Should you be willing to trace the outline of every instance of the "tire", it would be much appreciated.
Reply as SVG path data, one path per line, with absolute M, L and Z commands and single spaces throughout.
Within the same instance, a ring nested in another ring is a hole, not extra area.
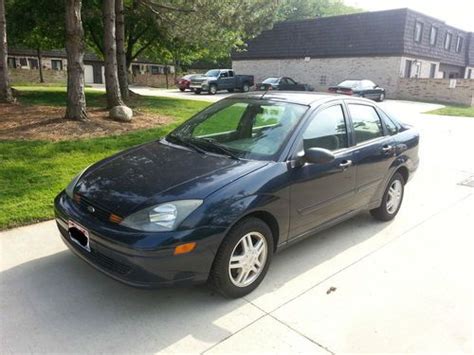
M 383 102 L 385 98 L 385 93 L 381 93 L 379 97 L 378 102 Z
M 229 89 L 227 90 L 229 93 L 233 93 L 234 91 L 234 89 Z
M 377 208 L 370 211 L 371 215 L 376 219 L 382 221 L 389 221 L 393 219 L 398 213 L 402 204 L 404 193 L 404 187 L 405 183 L 404 179 L 400 173 L 395 173 L 392 177 L 385 191 L 383 196 L 381 205 Z M 390 200 L 392 200 L 392 204 L 390 204 Z M 397 203 L 394 207 L 393 203 Z
M 180 91 L 183 92 L 186 90 L 183 88 L 179 88 Z
M 214 84 L 213 84 L 209 86 L 209 89 L 208 94 L 211 95 L 215 95 L 217 92 L 217 86 Z
M 241 89 L 242 92 L 248 92 L 250 88 L 248 83 L 244 83 Z
M 200 95 L 199 94 L 201 93 L 201 89 L 194 89 L 194 94 Z
M 237 298 L 245 296 L 257 288 L 267 273 L 273 254 L 273 240 L 272 233 L 268 225 L 260 219 L 251 217 L 238 222 L 229 232 L 223 241 L 219 249 L 209 276 L 209 285 L 224 296 L 230 298 Z M 239 268 L 236 263 L 231 269 L 231 258 L 233 255 L 235 260 L 240 256 L 245 255 L 243 246 L 248 244 L 249 234 L 254 247 L 258 247 L 260 242 L 265 251 L 260 252 L 259 257 L 257 249 L 253 249 L 249 248 L 249 257 L 242 262 L 243 267 Z M 238 286 L 240 273 L 248 276 L 242 278 L 242 282 Z M 260 269 L 256 263 L 258 260 L 261 264 Z M 253 268 L 258 268 L 258 272 L 255 272 Z

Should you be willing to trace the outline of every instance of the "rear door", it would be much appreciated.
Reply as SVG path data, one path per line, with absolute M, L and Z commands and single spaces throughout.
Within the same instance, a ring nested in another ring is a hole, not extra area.
M 299 138 L 297 151 L 302 151 L 304 146 L 325 148 L 332 151 L 336 157 L 333 162 L 322 164 L 316 164 L 306 163 L 302 166 L 294 167 L 290 172 L 290 230 L 289 238 L 295 238 L 302 235 L 327 222 L 353 210 L 355 191 L 356 171 L 352 162 L 353 156 L 348 131 L 348 122 L 343 104 L 340 102 L 321 109 L 310 119 Z
M 356 179 L 357 207 L 364 207 L 370 202 L 381 184 L 383 184 L 393 162 L 395 158 L 394 140 L 390 135 L 384 136 L 384 127 L 375 107 L 369 104 L 347 100 L 346 103 L 351 123 L 355 145 L 353 158 L 356 168 Z
M 224 89 L 230 89 L 234 87 L 234 80 L 233 73 L 232 71 L 232 76 L 230 76 L 230 71 L 223 71 L 225 70 L 221 71 L 218 82 L 218 88 L 219 90 Z

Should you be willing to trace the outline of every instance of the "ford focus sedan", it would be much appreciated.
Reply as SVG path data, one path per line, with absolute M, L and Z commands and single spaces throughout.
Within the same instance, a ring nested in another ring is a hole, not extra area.
M 276 252 L 306 237 L 364 211 L 369 211 L 378 220 L 387 221 L 394 218 L 401 207 L 405 185 L 413 175 L 418 165 L 418 133 L 412 128 L 397 121 L 369 100 L 327 94 L 277 92 L 255 93 L 234 96 L 220 101 L 197 114 L 164 138 L 135 147 L 98 162 L 77 175 L 55 199 L 56 221 L 64 242 L 80 258 L 104 273 L 127 284 L 140 287 L 154 287 L 208 283 L 227 297 L 241 297 L 255 289 L 262 281 Z

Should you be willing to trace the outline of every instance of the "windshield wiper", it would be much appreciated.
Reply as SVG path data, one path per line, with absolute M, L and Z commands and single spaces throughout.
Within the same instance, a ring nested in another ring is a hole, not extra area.
M 208 138 L 200 138 L 195 140 L 198 143 L 203 142 L 212 148 L 216 149 L 225 155 L 226 155 L 236 160 L 240 160 L 240 159 L 237 155 L 222 144 L 212 139 Z
M 173 134 L 168 135 L 168 136 L 180 144 L 186 147 L 191 148 L 198 152 L 203 154 L 207 154 L 207 151 L 199 147 L 195 144 L 190 141 L 191 140 L 184 139 L 180 136 Z

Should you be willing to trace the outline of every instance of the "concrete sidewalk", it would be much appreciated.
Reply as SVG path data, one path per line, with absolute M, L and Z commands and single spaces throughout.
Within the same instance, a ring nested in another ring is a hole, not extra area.
M 474 123 L 473 119 L 423 115 L 418 114 L 419 106 L 400 103 L 398 108 L 387 104 L 418 126 L 422 134 L 420 170 L 407 187 L 401 212 L 392 223 L 381 223 L 364 214 L 306 240 L 286 250 L 275 257 L 266 278 L 257 290 L 243 300 L 228 300 L 214 294 L 204 286 L 187 289 L 139 290 L 124 286 L 95 271 L 69 252 L 61 242 L 53 222 L 47 222 L 0 233 L 0 352 L 73 352 L 96 353 L 100 352 L 229 353 L 318 353 L 457 352 L 472 353 L 472 307 L 474 211 L 474 188 L 458 184 L 474 174 L 471 144 Z

